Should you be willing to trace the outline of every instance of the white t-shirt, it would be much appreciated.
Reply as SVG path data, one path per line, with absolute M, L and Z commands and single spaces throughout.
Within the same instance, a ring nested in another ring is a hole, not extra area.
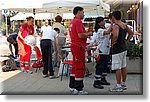
M 42 37 L 41 39 L 52 39 L 50 40 L 54 41 L 57 35 L 57 32 L 53 30 L 51 26 L 47 25 L 49 26 L 43 26 L 41 27 Z
M 56 22 L 57 23 L 53 24 L 53 28 L 59 28 L 60 32 L 60 35 L 58 36 L 63 37 L 67 37 L 65 36 L 66 30 L 66 28 L 62 25 L 60 23 Z
M 110 35 L 104 35 L 104 31 L 107 29 L 103 29 L 99 28 L 97 34 L 96 42 L 100 42 L 98 44 L 98 48 L 102 53 L 103 54 L 109 54 L 110 49 L 110 45 L 111 43 L 110 42 L 111 38 L 110 40 Z
M 94 42 L 98 45 L 97 50 L 99 50 L 103 53 L 100 54 L 103 54 L 108 55 L 110 51 L 110 47 L 107 46 L 110 46 L 111 42 L 110 35 L 104 35 L 104 31 L 110 28 L 108 27 L 110 26 L 109 23 L 108 25 L 105 25 L 106 29 L 103 29 L 99 28 L 97 32 L 98 33 L 94 32 L 92 37 L 90 38 L 92 38 L 91 41 L 92 42 Z

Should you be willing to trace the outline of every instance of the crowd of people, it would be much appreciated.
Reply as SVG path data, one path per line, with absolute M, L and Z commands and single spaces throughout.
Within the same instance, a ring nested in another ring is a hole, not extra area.
M 70 74 L 69 82 L 70 94 L 76 94 L 80 95 L 89 94 L 84 89 L 84 78 L 86 67 L 85 69 L 86 49 L 90 47 L 96 46 L 97 56 L 96 60 L 95 73 L 94 77 L 95 77 L 93 85 L 94 88 L 103 89 L 104 85 L 108 85 L 112 84 L 107 80 L 107 69 L 108 63 L 111 59 L 112 64 L 111 69 L 116 71 L 116 85 L 109 90 L 114 91 L 121 92 L 127 88 L 126 81 L 127 74 L 126 67 L 127 63 L 126 62 L 126 58 L 127 50 L 126 45 L 130 40 L 134 33 L 131 30 L 127 25 L 127 24 L 121 21 L 121 11 L 115 11 L 109 14 L 109 19 L 110 23 L 105 23 L 104 17 L 97 17 L 95 21 L 95 27 L 90 28 L 86 31 L 83 23 L 81 22 L 84 17 L 84 8 L 78 6 L 73 9 L 73 13 L 75 17 L 71 20 L 70 24 L 69 31 L 71 42 L 70 47 L 72 54 L 73 58 L 73 62 L 72 67 Z M 55 73 L 54 67 L 59 67 L 60 63 L 64 58 L 63 57 L 64 53 L 61 50 L 65 44 L 66 38 L 67 33 L 65 27 L 61 23 L 62 17 L 58 15 L 54 18 L 56 22 L 51 26 L 48 24 L 48 20 L 45 20 L 41 29 L 41 36 L 40 45 L 44 67 L 43 68 L 43 79 L 48 77 L 51 79 L 55 78 Z M 27 23 L 21 25 L 18 35 L 10 35 L 7 40 L 10 44 L 10 50 L 13 55 L 11 44 L 13 44 L 15 48 L 15 56 L 19 55 L 20 59 L 20 68 L 23 73 L 28 73 L 32 74 L 33 73 L 30 69 L 30 56 L 32 52 L 31 49 L 31 45 L 28 45 L 25 40 L 26 36 L 33 35 L 34 33 L 34 29 L 33 25 L 34 19 L 33 17 L 27 17 Z M 87 38 L 90 39 L 87 45 Z M 128 38 L 125 37 L 128 32 Z M 91 59 L 88 59 L 88 62 L 91 62 Z M 53 62 L 53 57 L 55 58 Z M 53 56 L 53 52 L 54 54 L 55 56 Z M 90 56 L 90 52 L 89 53 Z

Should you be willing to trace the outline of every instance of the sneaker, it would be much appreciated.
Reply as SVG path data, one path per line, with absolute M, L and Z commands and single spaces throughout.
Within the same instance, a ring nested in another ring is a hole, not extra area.
M 107 80 L 104 78 L 101 79 L 101 84 L 104 85 L 110 85 L 109 81 L 108 83 Z
M 24 68 L 20 68 L 20 71 L 23 71 L 21 72 L 25 71 Z
M 127 88 L 126 84 L 121 84 L 121 85 L 123 89 L 123 90 L 127 90 Z
M 88 59 L 87 63 L 91 63 L 93 61 L 89 60 Z
M 33 71 L 27 70 L 26 72 L 30 74 L 33 74 Z
M 43 74 L 43 78 L 49 77 L 48 76 L 48 74 L 44 75 Z
M 120 87 L 119 88 L 116 84 L 114 87 L 109 90 L 112 92 L 123 92 L 123 90 L 122 86 Z
M 29 73 L 25 70 L 21 71 L 25 74 Z
M 49 79 L 53 79 L 56 78 L 54 75 L 53 76 L 49 76 Z
M 70 88 L 70 94 L 74 94 L 74 92 L 75 88 Z
M 76 95 L 88 95 L 88 92 L 87 92 L 83 90 L 79 91 L 75 89 L 74 88 L 73 94 Z

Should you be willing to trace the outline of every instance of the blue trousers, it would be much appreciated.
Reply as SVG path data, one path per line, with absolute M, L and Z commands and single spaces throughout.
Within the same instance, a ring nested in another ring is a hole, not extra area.
M 100 55 L 100 60 L 96 62 L 96 66 L 95 67 L 96 69 L 95 74 L 98 75 L 102 76 L 103 73 L 107 73 L 108 62 L 109 60 L 109 55 Z

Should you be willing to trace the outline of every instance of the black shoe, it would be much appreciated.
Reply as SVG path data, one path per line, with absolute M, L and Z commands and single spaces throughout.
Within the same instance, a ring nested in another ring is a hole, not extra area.
M 104 78 L 102 78 L 101 81 L 101 85 L 110 85 L 109 81 L 108 83 L 107 80 Z
M 95 80 L 93 86 L 94 88 L 103 89 L 105 88 L 103 87 L 100 80 Z
M 93 84 L 93 87 L 96 88 L 100 89 L 104 89 L 104 87 L 100 84 L 101 85 L 95 84 Z

